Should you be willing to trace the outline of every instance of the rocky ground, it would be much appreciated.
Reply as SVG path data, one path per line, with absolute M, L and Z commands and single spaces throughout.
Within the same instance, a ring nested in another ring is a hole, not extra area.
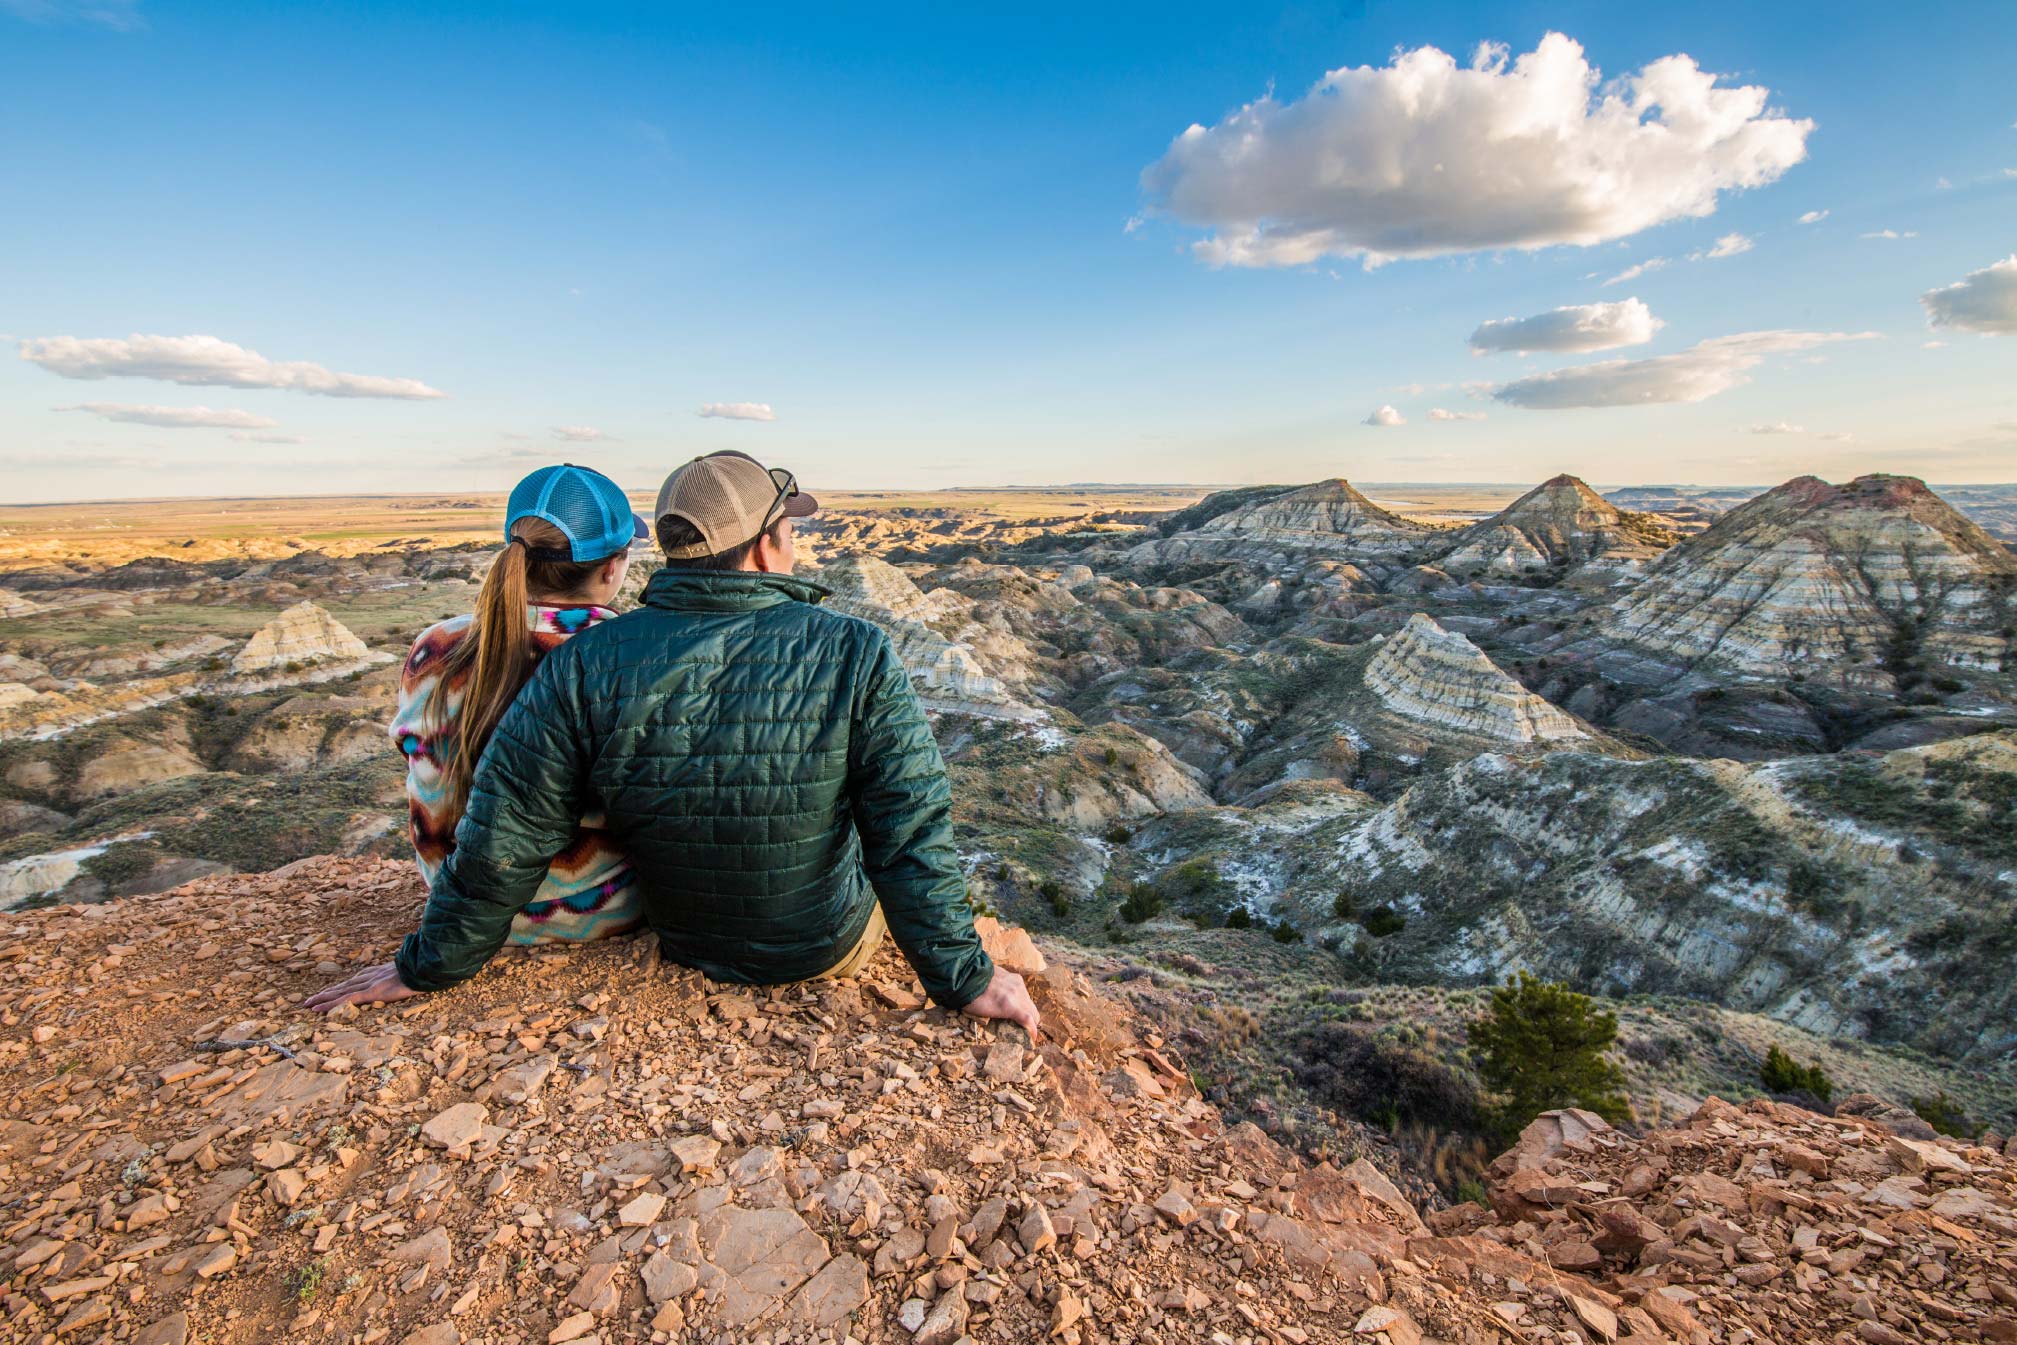
M 206 880 L 166 895 L 12 916 L 0 961 L 0 1175 L 6 1332 L 19 1341 L 722 1341 L 1386 1341 L 1896 1341 L 2017 1339 L 2017 1166 L 1990 1145 L 1897 1138 L 1879 1121 L 1708 1102 L 1682 1127 L 1632 1137 L 1579 1113 L 1549 1114 L 1494 1169 L 1491 1203 L 1419 1212 L 1372 1163 L 1313 1165 L 1198 1099 L 1175 1046 L 1011 931 L 988 932 L 1002 960 L 1030 969 L 1047 1026 L 1040 1044 L 923 1006 L 908 970 L 886 953 L 863 982 L 750 991 L 658 965 L 649 940 L 509 954 L 468 986 L 414 1003 L 313 1018 L 297 1006 L 307 990 L 390 951 L 421 897 L 404 864 L 315 859 L 273 875 Z

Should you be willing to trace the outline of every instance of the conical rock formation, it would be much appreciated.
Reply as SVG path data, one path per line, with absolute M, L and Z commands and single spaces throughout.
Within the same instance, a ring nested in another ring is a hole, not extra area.
M 1470 735 L 1514 743 L 1579 740 L 1591 736 L 1572 716 L 1530 691 L 1498 667 L 1462 634 L 1445 629 L 1426 614 L 1416 613 L 1400 632 L 1387 639 L 1365 668 L 1365 682 L 1394 713 Z
M 1043 713 L 1021 702 L 985 668 L 970 645 L 941 636 L 927 622 L 945 615 L 945 607 L 921 591 L 900 569 L 876 557 L 852 556 L 831 561 L 819 570 L 818 580 L 832 591 L 827 606 L 873 622 L 888 632 L 896 651 L 929 703 L 938 708 L 973 708 L 1010 714 L 1015 717 L 1040 719 Z
M 1645 515 L 1625 513 L 1596 493 L 1578 477 L 1563 474 L 1541 484 L 1492 517 L 1463 529 L 1450 549 L 1439 554 L 1438 563 L 1446 570 L 1478 569 L 1497 574 L 1517 574 L 1535 570 L 1581 566 L 1602 558 L 1606 571 L 1621 575 L 1647 563 L 1679 537 Z
M 1131 564 L 1157 564 L 1207 558 L 1263 560 L 1316 553 L 1363 561 L 1399 561 L 1437 534 L 1435 528 L 1391 513 L 1372 502 L 1343 479 L 1333 479 L 1276 494 L 1269 494 L 1214 515 L 1195 529 L 1141 544 L 1124 554 Z
M 1798 673 L 1885 687 L 1894 673 L 1915 665 L 1999 670 L 2008 665 L 2017 556 L 1913 478 L 1872 474 L 1838 487 L 1813 477 L 1797 478 L 1739 507 L 1668 553 L 1617 608 L 1607 633 L 1643 649 L 1688 661 L 1709 660 L 1745 671 L 1783 675 Z
M 364 642 L 313 602 L 303 601 L 281 613 L 248 640 L 231 662 L 233 673 L 244 674 L 284 667 L 289 664 L 304 664 L 328 661 L 353 661 L 368 658 L 372 652 Z

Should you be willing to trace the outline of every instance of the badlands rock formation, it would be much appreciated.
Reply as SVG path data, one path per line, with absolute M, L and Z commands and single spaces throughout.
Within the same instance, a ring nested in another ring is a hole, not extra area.
M 827 604 L 837 610 L 875 622 L 889 633 L 897 652 L 925 699 L 936 708 L 977 708 L 1022 717 L 1041 718 L 1041 712 L 1019 702 L 1000 681 L 989 675 L 969 645 L 944 638 L 927 623 L 965 606 L 955 594 L 940 589 L 928 597 L 900 570 L 879 558 L 856 556 L 833 560 L 818 570 L 818 581 L 833 590 Z
M 1861 1341 L 2010 1338 L 2017 1251 L 2009 1162 L 1984 1146 L 1891 1140 L 1877 1123 L 1709 1102 L 1685 1129 L 1631 1140 L 1576 1112 L 1543 1116 L 1502 1163 L 1493 1214 L 1471 1205 L 1422 1217 L 1372 1164 L 1312 1165 L 1202 1103 L 1172 1050 L 1070 968 L 1052 964 L 1013 931 L 986 931 L 999 957 L 1029 974 L 1048 1029 L 1041 1044 L 926 1007 L 902 963 L 886 951 L 862 981 L 752 991 L 658 965 L 649 937 L 563 952 L 511 950 L 474 982 L 443 995 L 320 1019 L 297 1008 L 305 992 L 390 951 L 421 899 L 406 863 L 314 860 L 277 875 L 208 880 L 162 896 L 10 917 L 0 967 L 0 1186 L 10 1194 L 0 1305 L 11 1339 L 229 1345 L 280 1340 L 436 1345 L 641 1341 L 951 1345 L 954 1341 L 1456 1343 L 1802 1341 L 1842 1328 Z
M 1525 688 L 1499 668 L 1462 634 L 1446 630 L 1426 614 L 1416 613 L 1399 633 L 1387 639 L 1365 668 L 1366 683 L 1394 713 L 1463 734 L 1519 744 L 1578 740 L 1590 736 L 1573 717 Z
M 2017 587 L 2017 556 L 1913 478 L 1872 474 L 1838 487 L 1812 477 L 1799 477 L 1733 510 L 1662 558 L 1607 622 L 1607 633 L 1643 650 L 1690 663 L 1701 660 L 1752 673 L 1785 676 L 1797 673 L 1864 686 L 1889 686 L 1894 674 L 1912 665 L 1998 671 L 2009 661 L 2013 587 Z
M 2012 828 L 2017 826 L 2017 734 L 2005 730 L 1881 756 L 1817 756 L 1759 765 L 1677 758 L 1634 761 L 1573 750 L 1526 758 L 1487 753 L 1415 782 L 1390 803 L 1275 841 L 1284 863 L 1272 882 L 1315 936 L 1335 932 L 1330 894 L 1347 890 L 1360 911 L 1387 903 L 1407 918 L 1406 931 L 1369 946 L 1370 976 L 1438 984 L 1496 982 L 1520 967 L 1597 994 L 1679 994 L 1781 1019 L 1821 1034 L 1909 1045 L 1958 1059 L 2000 1059 L 2017 1047 L 2017 982 L 2007 974 Z
M 296 664 L 303 665 L 327 661 L 355 662 L 371 656 L 367 645 L 315 603 L 304 601 L 287 609 L 255 633 L 231 660 L 232 671 L 240 674 L 257 673 Z
M 1433 527 L 1387 512 L 1342 479 L 1334 479 L 1248 500 L 1205 521 L 1197 528 L 1135 547 L 1124 558 L 1131 564 L 1169 563 L 1212 558 L 1262 557 L 1271 553 L 1327 553 L 1359 559 L 1399 560 L 1437 533 Z
M 1601 559 L 1605 574 L 1619 578 L 1646 564 L 1679 539 L 1676 532 L 1646 515 L 1626 513 L 1599 495 L 1577 477 L 1563 473 L 1528 492 L 1498 514 L 1462 530 L 1454 547 L 1438 556 L 1441 569 L 1509 574 L 1582 566 Z

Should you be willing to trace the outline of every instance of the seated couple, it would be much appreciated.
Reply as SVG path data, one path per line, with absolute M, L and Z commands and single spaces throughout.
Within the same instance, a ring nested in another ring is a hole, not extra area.
M 507 942 L 583 941 L 651 926 L 666 958 L 720 980 L 768 985 L 856 974 L 889 933 L 938 1005 L 1038 1029 L 1038 1013 L 1020 976 L 992 964 L 976 932 L 952 838 L 947 773 L 906 671 L 878 626 L 818 606 L 826 591 L 794 577 L 793 521 L 817 509 L 790 473 L 730 451 L 696 459 L 671 473 L 657 497 L 656 536 L 665 557 L 634 612 L 609 611 L 645 525 L 609 478 L 572 464 L 539 469 L 512 490 L 504 529 L 508 544 L 489 569 L 474 616 L 445 621 L 420 635 L 404 667 L 393 734 L 407 760 L 411 836 L 432 889 L 419 925 L 395 957 L 309 997 L 311 1009 L 390 1001 L 447 988 L 473 975 Z

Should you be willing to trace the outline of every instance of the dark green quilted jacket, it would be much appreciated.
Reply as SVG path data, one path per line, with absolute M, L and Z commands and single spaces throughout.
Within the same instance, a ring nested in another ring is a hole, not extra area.
M 598 813 L 636 867 L 645 912 L 668 958 L 724 980 L 773 985 L 808 978 L 836 964 L 857 942 L 879 897 L 891 933 L 936 1003 L 961 1008 L 984 991 L 994 970 L 976 935 L 952 838 L 949 783 L 928 723 L 887 636 L 870 622 L 822 609 L 820 587 L 779 575 L 663 569 L 652 576 L 641 608 L 573 636 L 546 657 L 499 725 L 479 762 L 454 850 L 437 876 L 418 932 L 407 937 L 396 958 L 401 979 L 417 990 L 439 990 L 474 975 L 495 952 L 583 814 Z

